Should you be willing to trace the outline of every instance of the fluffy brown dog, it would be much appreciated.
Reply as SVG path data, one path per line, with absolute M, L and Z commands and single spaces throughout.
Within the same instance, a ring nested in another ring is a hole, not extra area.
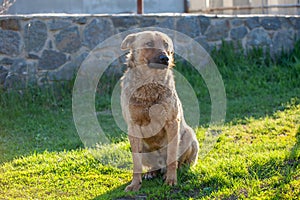
M 147 167 L 148 171 L 145 175 L 145 179 L 154 177 L 160 172 L 164 173 L 165 182 L 170 185 L 175 185 L 177 182 L 177 176 L 176 169 L 183 164 L 194 164 L 197 160 L 199 145 L 194 132 L 185 122 L 181 103 L 176 92 L 174 78 L 172 70 L 174 49 L 171 39 L 164 33 L 153 31 L 142 32 L 128 35 L 123 41 L 121 45 L 122 50 L 130 50 L 127 60 L 128 69 L 122 78 L 121 103 L 123 116 L 128 126 L 128 135 L 131 146 L 133 159 L 133 179 L 130 185 L 126 187 L 125 191 L 137 191 L 141 187 L 143 167 Z

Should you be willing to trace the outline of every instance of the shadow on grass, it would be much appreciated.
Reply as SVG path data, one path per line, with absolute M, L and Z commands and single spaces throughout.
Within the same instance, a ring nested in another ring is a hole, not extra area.
M 0 114 L 0 163 L 7 162 L 19 157 L 26 156 L 36 153 L 42 153 L 46 150 L 50 152 L 55 151 L 59 152 L 61 151 L 82 148 L 83 146 L 77 133 L 74 125 L 70 108 L 64 107 L 55 107 L 42 105 L 32 105 L 25 106 L 17 105 L 14 109 L 12 106 L 2 107 Z

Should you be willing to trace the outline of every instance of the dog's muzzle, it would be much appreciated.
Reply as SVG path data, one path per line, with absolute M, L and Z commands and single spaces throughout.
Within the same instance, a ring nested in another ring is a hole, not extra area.
M 154 60 L 149 62 L 149 66 L 150 68 L 159 69 L 164 69 L 168 68 L 169 63 L 169 59 L 166 55 L 162 54 L 160 55 Z
M 159 56 L 160 64 L 168 65 L 169 63 L 168 64 L 169 58 L 165 55 L 161 55 Z

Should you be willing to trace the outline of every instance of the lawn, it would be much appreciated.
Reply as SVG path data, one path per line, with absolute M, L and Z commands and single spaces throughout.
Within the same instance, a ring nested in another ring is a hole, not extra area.
M 227 97 L 227 108 L 225 125 L 216 128 L 222 132 L 213 149 L 207 155 L 200 157 L 196 166 L 190 169 L 182 169 L 178 171 L 178 185 L 173 187 L 165 186 L 161 178 L 145 181 L 139 192 L 124 193 L 124 189 L 131 179 L 131 166 L 130 147 L 124 132 L 118 128 L 110 112 L 110 96 L 118 77 L 103 77 L 100 81 L 96 99 L 96 107 L 99 120 L 112 144 L 100 147 L 92 152 L 84 147 L 76 131 L 72 116 L 72 83 L 68 83 L 56 90 L 50 88 L 28 88 L 23 91 L 0 91 L 0 199 L 190 199 L 299 199 L 300 193 L 300 42 L 293 52 L 272 58 L 268 55 L 263 57 L 262 50 L 258 49 L 248 52 L 246 57 L 243 52 L 234 51 L 232 45 L 224 43 L 220 50 L 212 52 L 212 56 L 223 78 Z M 202 79 L 187 62 L 178 62 L 175 69 L 184 75 L 194 89 L 199 102 L 201 118 L 199 127 L 194 127 L 201 146 L 209 124 L 211 104 L 208 90 Z

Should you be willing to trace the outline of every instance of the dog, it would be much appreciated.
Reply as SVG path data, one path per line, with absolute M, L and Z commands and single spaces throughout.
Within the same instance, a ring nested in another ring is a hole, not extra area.
M 195 133 L 192 128 L 187 125 L 184 118 L 182 106 L 176 91 L 174 77 L 172 69 L 174 66 L 174 49 L 172 40 L 166 34 L 156 31 L 146 31 L 127 35 L 121 44 L 121 50 L 129 50 L 127 57 L 127 69 L 121 80 L 121 105 L 123 117 L 128 127 L 128 136 L 131 147 L 133 162 L 133 178 L 131 184 L 126 187 L 124 191 L 137 191 L 141 188 L 143 168 L 147 168 L 148 171 L 144 174 L 144 178 L 148 179 L 153 178 L 162 173 L 165 180 L 165 183 L 172 186 L 177 184 L 177 169 L 183 165 L 192 165 L 196 163 L 198 155 L 199 145 Z

